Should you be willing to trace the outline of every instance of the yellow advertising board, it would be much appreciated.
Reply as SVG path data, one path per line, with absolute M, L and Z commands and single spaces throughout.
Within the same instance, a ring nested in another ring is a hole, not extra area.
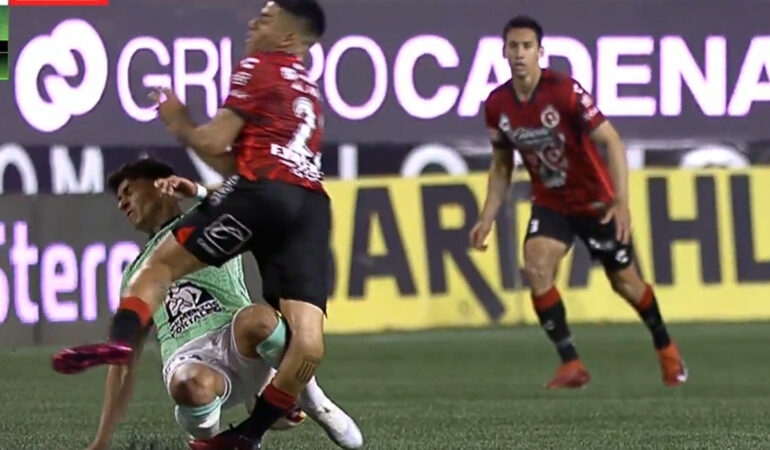
M 512 199 L 490 238 L 488 251 L 481 253 L 468 249 L 468 232 L 475 222 L 485 196 L 486 175 L 459 177 L 390 178 L 327 183 L 334 209 L 333 242 L 333 282 L 328 311 L 327 332 L 367 332 L 501 324 L 538 323 L 531 308 L 526 281 L 521 275 L 521 243 L 529 216 L 529 183 L 525 180 L 517 181 L 512 188 Z M 631 204 L 636 251 L 643 274 L 654 285 L 664 315 L 669 321 L 770 319 L 770 168 L 741 171 L 640 171 L 631 173 Z M 571 322 L 603 322 L 636 320 L 635 314 L 611 289 L 600 266 L 592 264 L 579 241 L 560 267 L 557 286 L 561 290 Z

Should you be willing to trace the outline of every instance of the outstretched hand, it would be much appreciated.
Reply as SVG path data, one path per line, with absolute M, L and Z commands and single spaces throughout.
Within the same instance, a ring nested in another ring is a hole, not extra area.
M 158 117 L 170 133 L 176 136 L 179 136 L 182 126 L 190 121 L 188 112 L 186 107 L 171 88 L 164 87 L 155 89 L 149 94 L 149 98 L 157 104 L 156 109 L 158 113 Z
M 481 251 L 486 251 L 487 247 L 486 241 L 491 231 L 492 223 L 481 220 L 479 220 L 474 226 L 471 231 L 469 237 L 470 242 L 470 246 L 475 249 Z
M 190 180 L 179 176 L 172 176 L 156 180 L 154 186 L 160 190 L 162 194 L 173 197 L 180 200 L 184 198 L 193 198 L 197 193 L 198 188 L 197 184 Z

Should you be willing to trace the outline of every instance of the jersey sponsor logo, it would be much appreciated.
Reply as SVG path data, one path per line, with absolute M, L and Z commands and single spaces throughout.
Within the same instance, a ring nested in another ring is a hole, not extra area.
M 550 188 L 560 187 L 566 184 L 567 178 L 568 161 L 565 154 L 566 137 L 555 128 L 544 127 L 536 128 L 519 127 L 511 130 L 509 124 L 509 130 L 506 134 L 520 153 L 525 163 L 531 171 L 537 174 L 545 187 Z M 558 124 L 559 119 L 558 112 L 554 109 L 548 114 L 544 111 L 540 118 L 545 122 L 547 115 Z
M 212 256 L 219 257 L 223 255 L 227 256 L 237 254 L 242 248 L 252 237 L 252 232 L 241 222 L 230 214 L 223 214 L 212 223 L 205 228 L 203 234 L 203 239 L 209 243 L 216 251 Z M 211 248 L 205 249 L 210 252 Z
M 186 331 L 194 324 L 213 313 L 222 312 L 223 308 L 219 302 L 214 296 L 204 289 L 189 281 L 183 281 L 176 284 L 169 289 L 166 297 L 165 304 L 166 312 L 168 316 L 169 326 L 169 333 L 175 337 Z
M 228 178 L 224 180 L 220 187 L 217 189 L 207 197 L 206 201 L 213 206 L 219 206 L 225 198 L 232 193 L 236 185 L 240 179 L 240 175 L 233 175 Z

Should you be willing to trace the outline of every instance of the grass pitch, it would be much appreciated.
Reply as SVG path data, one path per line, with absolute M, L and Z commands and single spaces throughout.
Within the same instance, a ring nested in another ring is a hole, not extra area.
M 593 383 L 585 390 L 549 392 L 540 388 L 554 371 L 558 359 L 542 331 L 533 327 L 327 337 L 327 357 L 320 370 L 318 379 L 329 395 L 357 419 L 365 435 L 365 449 L 391 450 L 510 449 L 770 449 L 770 324 L 701 324 L 670 327 L 691 370 L 690 382 L 681 388 L 663 387 L 648 332 L 640 325 L 573 326 L 580 353 L 592 374 Z M 95 431 L 102 402 L 104 369 L 96 369 L 78 376 L 63 376 L 50 371 L 51 348 L 0 350 L 0 450 L 85 450 Z M 182 433 L 174 421 L 172 405 L 162 386 L 158 353 L 150 348 L 145 355 L 136 396 L 113 444 L 113 449 L 186 449 Z M 265 449 L 317 450 L 334 449 L 320 428 L 308 421 L 293 431 L 269 433 L 264 442 Z M 224 420 L 235 422 L 246 414 L 240 408 L 226 412 Z

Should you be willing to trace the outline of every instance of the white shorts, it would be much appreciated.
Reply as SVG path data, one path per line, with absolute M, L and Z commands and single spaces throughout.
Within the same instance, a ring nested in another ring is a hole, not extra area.
M 225 383 L 225 391 L 222 397 L 223 409 L 227 409 L 240 404 L 252 405 L 256 397 L 272 378 L 272 368 L 261 359 L 246 358 L 238 352 L 234 336 L 234 320 L 229 324 L 190 341 L 176 350 L 164 365 L 163 370 L 164 383 L 170 396 L 170 384 L 174 374 L 182 365 L 191 363 L 202 364 L 218 372 L 223 376 Z

